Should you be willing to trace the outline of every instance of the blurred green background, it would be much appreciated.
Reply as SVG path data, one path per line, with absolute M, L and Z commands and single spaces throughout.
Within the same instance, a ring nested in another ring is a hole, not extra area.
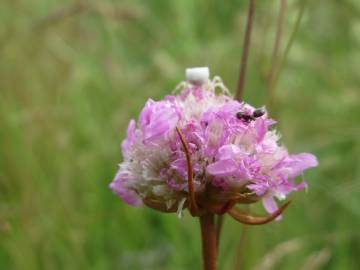
M 0 5 L 0 269 L 111 269 L 132 270 L 201 269 L 200 237 L 197 221 L 187 214 L 180 220 L 174 215 L 161 214 L 149 209 L 137 209 L 126 205 L 107 189 L 121 159 L 119 146 L 130 118 L 136 117 L 148 97 L 158 99 L 171 92 L 178 82 L 184 80 L 184 68 L 192 66 L 209 66 L 213 75 L 220 75 L 233 93 L 237 82 L 248 1 L 182 0 L 65 1 L 45 0 L 1 0 Z M 242 269 L 360 269 L 360 68 L 360 0 L 320 0 L 314 1 L 288 0 L 281 51 L 282 56 L 302 6 L 306 4 L 301 23 L 279 77 L 271 113 L 276 115 L 284 142 L 291 152 L 310 151 L 318 156 L 321 166 L 306 173 L 310 190 L 293 195 L 293 203 L 286 212 L 283 221 L 264 226 L 248 228 L 241 261 Z M 258 107 L 266 102 L 267 83 L 280 1 L 258 1 L 244 99 Z M 234 269 L 242 226 L 226 217 L 219 258 L 219 269 Z M 260 205 L 250 209 L 257 213 L 264 213 Z

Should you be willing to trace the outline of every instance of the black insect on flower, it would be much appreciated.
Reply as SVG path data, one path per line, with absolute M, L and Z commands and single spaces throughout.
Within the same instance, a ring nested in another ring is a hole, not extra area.
M 264 108 L 257 108 L 259 109 L 255 109 L 253 113 L 253 117 L 256 118 L 258 118 L 264 115 L 266 112 Z
M 255 119 L 260 117 L 264 115 L 265 113 L 265 109 L 263 108 L 257 108 L 259 109 L 255 109 L 252 114 L 249 114 L 245 112 L 239 111 L 241 112 L 237 112 L 236 117 L 240 120 L 242 120 L 248 123 L 249 122 L 255 120 Z

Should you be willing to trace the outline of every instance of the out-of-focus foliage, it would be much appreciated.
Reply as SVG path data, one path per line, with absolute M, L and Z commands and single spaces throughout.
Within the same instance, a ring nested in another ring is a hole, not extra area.
M 184 78 L 184 69 L 189 66 L 210 66 L 212 73 L 221 76 L 232 91 L 235 87 L 238 76 L 247 1 L 174 0 L 78 1 L 30 0 L 1 0 L 0 5 L 0 269 L 43 269 L 200 269 L 201 259 L 198 222 L 187 215 L 180 220 L 174 215 L 160 214 L 148 209 L 131 208 L 112 195 L 108 187 L 120 160 L 119 145 L 130 117 L 135 117 L 148 97 L 159 98 L 168 93 Z M 308 0 L 300 27 L 278 80 L 272 113 L 276 114 L 286 144 L 292 152 L 309 151 L 319 156 L 320 167 L 304 175 L 309 181 L 309 190 L 296 195 L 283 220 L 266 226 L 249 228 L 242 258 L 243 269 L 360 269 L 360 76 L 360 2 L 356 0 Z M 246 87 L 245 100 L 256 105 L 265 104 L 267 87 L 266 79 L 269 72 L 279 1 L 258 1 Z M 226 218 L 219 260 L 220 269 L 233 269 L 242 226 Z M 303 0 L 289 0 L 281 52 L 290 36 Z M 252 211 L 261 213 L 262 207 L 252 207 Z

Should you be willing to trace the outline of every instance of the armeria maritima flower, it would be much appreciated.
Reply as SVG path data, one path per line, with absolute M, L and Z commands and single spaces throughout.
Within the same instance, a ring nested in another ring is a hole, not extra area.
M 274 126 L 276 122 L 270 118 L 264 108 L 257 109 L 247 103 L 235 101 L 217 76 L 210 82 L 208 68 L 187 69 L 187 82 L 182 83 L 178 94 L 167 96 L 161 101 L 148 100 L 140 114 L 138 121 L 131 120 L 128 127 L 127 136 L 122 145 L 123 160 L 110 188 L 127 203 L 138 206 L 144 204 L 152 208 L 165 212 L 180 212 L 187 207 L 193 215 L 198 215 L 202 210 L 220 214 L 227 212 L 237 203 L 253 203 L 261 200 L 268 213 L 277 213 L 272 219 L 280 215 L 275 198 L 282 201 L 291 192 L 303 189 L 306 185 L 304 181 L 297 182 L 296 178 L 309 168 L 317 166 L 318 162 L 311 153 L 289 154 L 286 148 L 278 142 L 280 137 Z M 236 212 L 232 216 L 236 218 Z

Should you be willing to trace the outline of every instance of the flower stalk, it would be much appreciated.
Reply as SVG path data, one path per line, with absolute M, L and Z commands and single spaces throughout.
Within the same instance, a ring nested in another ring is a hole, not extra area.
M 216 229 L 214 219 L 214 214 L 210 212 L 209 212 L 201 216 L 200 217 L 201 234 L 202 240 L 203 267 L 204 270 L 217 270 L 217 248 Z

